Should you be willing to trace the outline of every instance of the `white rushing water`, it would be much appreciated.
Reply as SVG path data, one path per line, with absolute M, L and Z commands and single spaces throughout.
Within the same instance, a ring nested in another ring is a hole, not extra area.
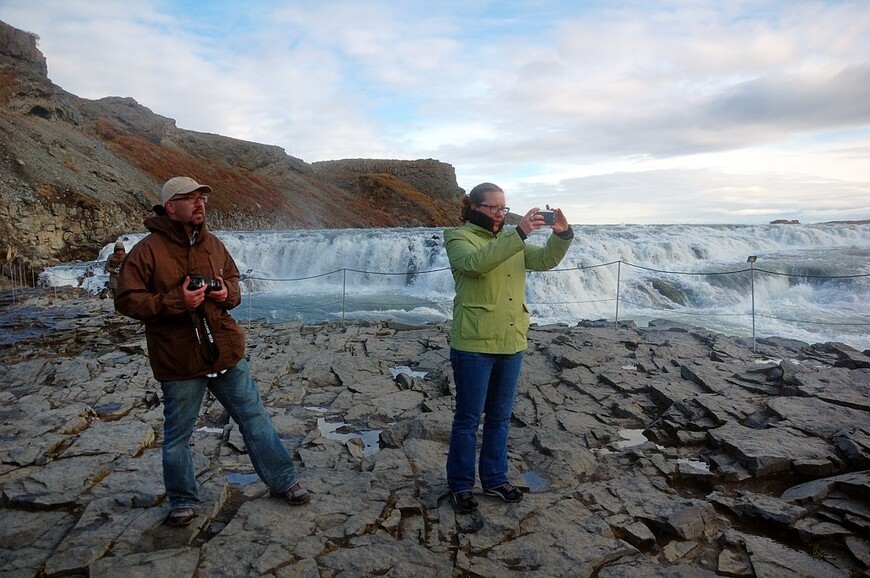
M 643 325 L 652 318 L 672 319 L 747 338 L 751 333 L 754 296 L 756 337 L 781 336 L 809 342 L 840 341 L 861 349 L 870 348 L 870 313 L 865 309 L 870 297 L 870 225 L 821 224 L 736 226 L 666 225 L 574 226 L 576 238 L 562 264 L 554 271 L 528 273 L 527 302 L 535 323 L 573 323 L 586 319 L 616 320 L 617 308 L 620 321 L 632 319 Z M 298 319 L 310 322 L 345 318 L 438 321 L 449 318 L 454 290 L 440 229 L 406 229 L 303 230 L 254 232 L 217 231 L 247 278 L 243 285 L 243 304 L 233 312 L 237 318 Z M 60 265 L 44 272 L 40 280 L 43 286 L 73 285 L 99 292 L 108 278 L 101 268 L 115 241 L 106 245 L 95 262 Z M 543 245 L 547 233 L 540 231 L 530 236 L 528 243 Z M 121 236 L 129 250 L 142 235 Z M 749 255 L 758 256 L 752 271 L 746 259 Z

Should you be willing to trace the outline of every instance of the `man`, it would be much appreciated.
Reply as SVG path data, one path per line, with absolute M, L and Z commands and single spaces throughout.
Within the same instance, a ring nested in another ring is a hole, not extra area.
M 210 187 L 187 177 L 175 177 L 164 183 L 160 196 L 161 204 L 154 207 L 156 215 L 143 221 L 150 234 L 134 246 L 122 266 L 116 303 L 117 311 L 144 322 L 151 367 L 155 378 L 161 383 L 164 405 L 163 475 L 170 511 L 168 522 L 175 526 L 187 526 L 195 516 L 195 507 L 199 502 L 189 443 L 207 387 L 238 424 L 254 468 L 273 494 L 283 496 L 292 506 L 307 503 L 311 496 L 298 482 L 292 457 L 280 440 L 264 407 L 245 358 L 245 334 L 228 312 L 240 303 L 239 270 L 223 243 L 208 231 L 205 225 L 205 208 Z
M 119 274 L 120 268 L 124 258 L 126 256 L 124 244 L 120 241 L 115 243 L 113 253 L 108 257 L 104 266 L 104 270 L 110 275 L 107 285 L 109 297 L 114 299 L 117 293 Z

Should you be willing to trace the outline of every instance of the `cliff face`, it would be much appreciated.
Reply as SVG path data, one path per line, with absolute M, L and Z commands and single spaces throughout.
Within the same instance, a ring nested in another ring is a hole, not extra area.
M 460 190 L 452 166 L 433 160 L 405 161 L 363 159 L 309 163 L 286 154 L 282 148 L 177 128 L 174 120 L 156 114 L 131 98 L 82 99 L 61 89 L 48 79 L 46 60 L 37 47 L 38 37 L 0 22 L 0 251 L 6 254 L 5 264 L 17 263 L 27 268 L 39 268 L 52 262 L 94 258 L 99 248 L 125 232 L 140 231 L 163 182 L 176 175 L 189 175 L 215 189 L 209 198 L 209 223 L 215 229 L 312 228 L 416 226 L 444 226 L 458 224 Z

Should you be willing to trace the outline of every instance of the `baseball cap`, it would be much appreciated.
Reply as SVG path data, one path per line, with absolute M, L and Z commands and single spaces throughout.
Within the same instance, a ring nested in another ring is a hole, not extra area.
M 198 183 L 192 178 L 184 176 L 178 176 L 167 181 L 162 187 L 160 197 L 161 205 L 164 204 L 173 197 L 179 195 L 184 195 L 199 190 L 211 192 L 211 187 L 207 185 L 202 185 Z

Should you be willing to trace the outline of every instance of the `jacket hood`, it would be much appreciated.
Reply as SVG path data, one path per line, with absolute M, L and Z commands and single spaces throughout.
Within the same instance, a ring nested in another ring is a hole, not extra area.
M 147 217 L 143 222 L 146 228 L 152 233 L 160 234 L 168 238 L 174 243 L 186 246 L 190 244 L 190 239 L 183 225 L 179 222 L 171 220 L 168 216 L 162 215 Z M 199 243 L 203 237 L 207 232 L 205 224 L 200 227 L 196 242 Z

